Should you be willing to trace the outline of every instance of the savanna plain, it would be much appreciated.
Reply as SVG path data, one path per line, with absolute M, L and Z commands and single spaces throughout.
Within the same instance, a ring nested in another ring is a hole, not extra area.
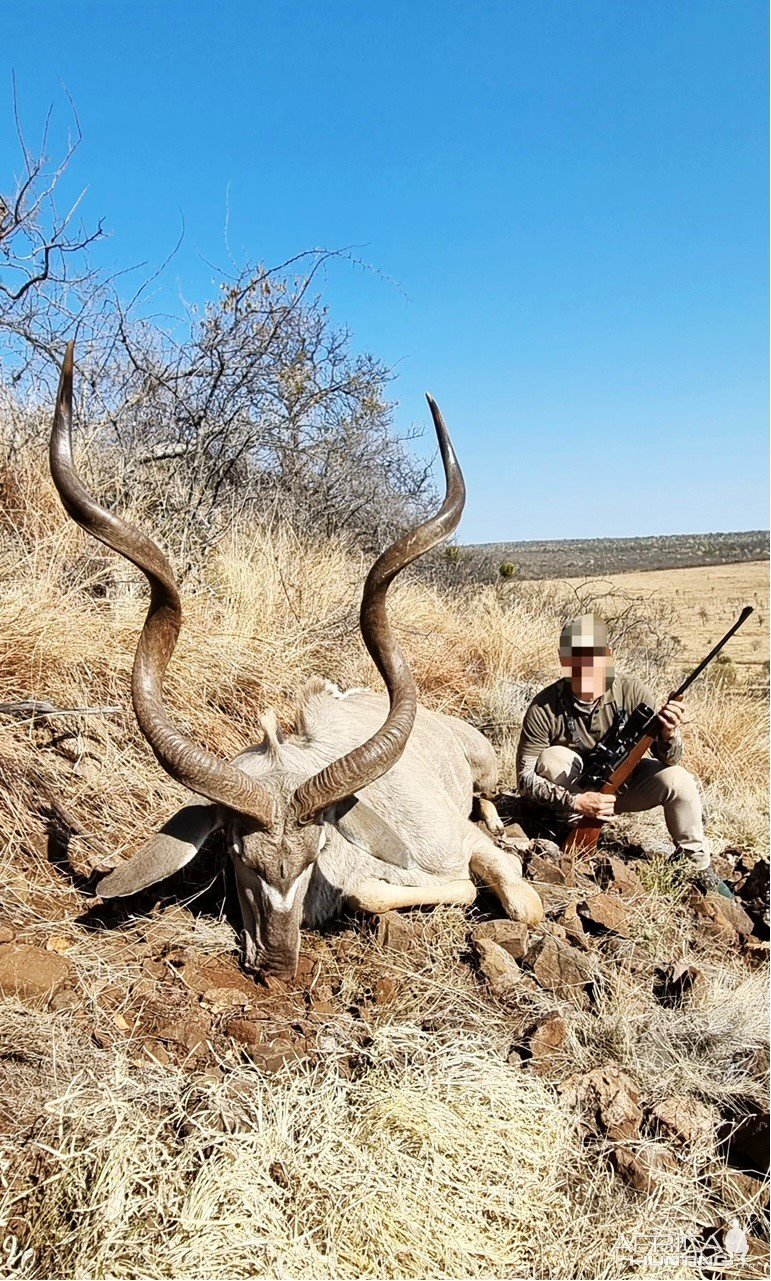
M 502 815 L 536 834 L 512 797 L 514 753 L 523 711 L 535 690 L 555 676 L 557 631 L 566 615 L 595 607 L 608 616 L 621 668 L 646 678 L 661 697 L 749 602 L 757 610 L 741 642 L 690 694 L 686 760 L 701 782 L 719 869 L 740 894 L 733 917 L 705 907 L 667 860 L 661 816 L 617 821 L 593 860 L 568 868 L 548 846 L 528 845 L 525 871 L 542 891 L 548 915 L 543 928 L 507 939 L 494 924 L 501 910 L 482 890 L 475 906 L 345 919 L 325 934 L 304 933 L 297 982 L 259 984 L 241 972 L 223 850 L 214 844 L 175 879 L 124 905 L 92 903 L 95 875 L 131 853 L 186 797 L 160 770 L 132 720 L 129 697 L 130 664 L 147 601 L 140 576 L 82 535 L 64 516 L 37 450 L 28 447 L 2 476 L 0 610 L 4 713 L 0 719 L 1 895 L 0 908 L 0 1268 L 11 1278 L 452 1277 L 701 1277 L 734 1216 L 746 1230 L 750 1249 L 730 1275 L 764 1276 L 767 1241 L 767 909 L 767 564 L 618 575 L 610 580 L 500 581 L 451 587 L 425 576 L 402 576 L 392 591 L 391 615 L 426 704 L 464 716 L 491 736 L 501 758 Z M 240 520 L 183 585 L 185 625 L 167 680 L 168 705 L 185 730 L 226 757 L 253 740 L 258 714 L 269 705 L 290 725 L 296 691 L 315 672 L 346 686 L 379 683 L 360 642 L 356 614 L 367 563 L 350 542 L 301 539 L 285 524 Z M 483 963 L 497 937 L 512 965 L 498 972 Z M 53 705 L 57 714 L 23 706 L 35 700 Z

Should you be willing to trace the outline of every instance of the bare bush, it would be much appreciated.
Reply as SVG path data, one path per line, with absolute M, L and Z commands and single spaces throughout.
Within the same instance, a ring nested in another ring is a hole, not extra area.
M 140 501 L 158 533 L 183 565 L 220 539 L 238 516 L 274 513 L 312 537 L 351 536 L 368 551 L 381 547 L 430 500 L 430 466 L 416 459 L 394 429 L 387 389 L 391 373 L 374 355 L 353 353 L 349 331 L 333 322 L 323 301 L 323 275 L 331 261 L 344 256 L 319 249 L 302 253 L 275 268 L 247 263 L 222 276 L 215 299 L 170 323 L 142 313 L 143 287 L 126 304 L 110 276 L 88 264 L 87 249 L 104 232 L 75 225 L 81 196 L 61 215 L 56 197 L 81 139 L 78 125 L 59 162 L 48 160 L 49 116 L 39 151 L 31 151 L 18 128 L 23 168 L 10 197 L 0 199 L 0 366 L 3 422 L 1 446 L 8 460 L 29 442 L 41 448 L 47 432 L 57 368 L 67 341 L 77 336 L 77 411 L 104 497 L 124 509 Z

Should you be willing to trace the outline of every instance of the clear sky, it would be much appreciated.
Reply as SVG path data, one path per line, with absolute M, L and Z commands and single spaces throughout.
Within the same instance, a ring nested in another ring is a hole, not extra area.
M 461 541 L 618 536 L 767 527 L 767 21 L 765 0 L 359 0 L 221 2 L 74 0 L 63 3 L 18 0 L 4 5 L 0 22 L 0 187 L 18 164 L 11 109 L 11 72 L 15 71 L 22 117 L 32 137 L 52 101 L 57 125 L 68 124 L 62 80 L 76 103 L 84 135 L 72 181 L 89 185 L 85 214 L 105 217 L 112 234 L 101 254 L 106 264 L 160 263 L 175 242 L 184 216 L 185 241 L 163 280 L 160 303 L 211 296 L 211 261 L 225 261 L 223 231 L 229 198 L 231 242 L 237 251 L 273 264 L 306 247 L 353 247 L 377 272 L 339 266 L 327 278 L 332 314 L 351 327 L 356 348 L 371 350 L 396 368 L 397 424 L 425 423 L 424 389 L 436 395 L 455 438 L 470 488 Z

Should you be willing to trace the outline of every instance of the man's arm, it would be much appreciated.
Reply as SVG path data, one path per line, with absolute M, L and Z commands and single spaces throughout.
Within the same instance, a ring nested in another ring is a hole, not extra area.
M 542 751 L 552 745 L 550 733 L 550 720 L 545 708 L 532 701 L 525 714 L 517 752 L 517 781 L 520 795 L 567 813 L 572 811 L 572 795 L 567 789 L 546 779 L 536 772 L 537 761 Z

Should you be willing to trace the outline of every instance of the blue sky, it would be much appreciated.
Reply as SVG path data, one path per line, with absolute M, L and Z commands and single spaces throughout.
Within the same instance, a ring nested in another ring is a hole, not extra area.
M 306 247 L 351 247 L 377 271 L 338 266 L 328 276 L 327 297 L 335 317 L 351 327 L 354 343 L 394 365 L 398 426 L 425 423 L 424 389 L 436 395 L 456 441 L 470 489 L 461 541 L 619 536 L 767 527 L 767 16 L 760 0 L 453 0 L 201 3 L 70 0 L 66 5 L 15 0 L 2 14 L 0 147 L 5 175 L 18 164 L 11 109 L 11 73 L 15 71 L 22 117 L 31 137 L 53 101 L 56 128 L 68 125 L 62 80 L 76 103 L 84 135 L 71 180 L 88 187 L 86 216 L 104 216 L 111 233 L 101 259 L 112 265 L 161 262 L 175 242 L 184 216 L 185 239 L 159 287 L 159 307 L 211 296 L 213 262 L 225 262 L 223 227 L 229 200 L 231 244 L 246 255 L 274 264 Z

